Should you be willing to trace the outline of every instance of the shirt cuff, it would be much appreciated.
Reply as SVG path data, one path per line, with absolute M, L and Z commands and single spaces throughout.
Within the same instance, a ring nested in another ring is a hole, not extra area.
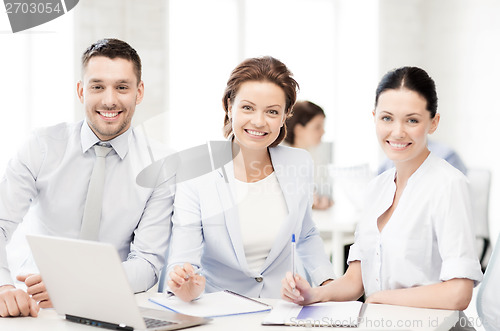
M 309 272 L 310 275 L 313 282 L 318 285 L 325 281 L 329 279 L 334 279 L 336 278 L 332 267 L 324 266 L 317 268 L 311 272 Z
M 440 280 L 445 281 L 450 280 L 454 278 L 464 278 L 469 279 L 474 281 L 474 286 L 477 286 L 482 280 L 483 276 L 479 262 L 477 259 L 467 258 L 451 258 L 453 259 L 448 259 L 443 262 L 440 275 Z
M 155 285 L 157 278 L 156 274 L 151 264 L 143 259 L 137 258 L 133 258 L 126 261 L 122 262 L 122 265 L 126 274 L 132 289 L 134 293 L 137 293 L 146 291 Z
M 361 253 L 359 250 L 357 245 L 356 244 L 352 244 L 349 249 L 348 259 L 347 260 L 347 264 L 351 263 L 349 262 L 357 261 L 357 260 L 361 261 Z
M 6 285 L 10 285 L 15 286 L 14 283 L 14 282 L 9 271 L 2 268 L 1 270 L 0 268 L 0 286 Z

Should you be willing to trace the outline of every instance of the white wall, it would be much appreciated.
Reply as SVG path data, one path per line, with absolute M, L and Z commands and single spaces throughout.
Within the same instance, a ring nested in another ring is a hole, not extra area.
M 80 56 L 86 48 L 96 41 L 103 38 L 117 38 L 128 42 L 140 55 L 142 63 L 142 78 L 145 83 L 145 96 L 142 103 L 136 108 L 133 123 L 134 127 L 143 124 L 150 135 L 157 140 L 165 141 L 167 134 L 164 126 L 169 120 L 169 114 L 167 104 L 169 93 L 169 77 L 165 74 L 168 70 L 167 31 L 166 29 L 168 8 L 167 1 L 149 0 L 87 0 L 79 2 L 72 12 L 74 16 L 74 50 L 75 54 L 74 65 L 75 78 L 80 76 Z M 74 95 L 75 110 L 74 115 L 75 119 L 83 119 L 84 115 L 81 104 Z
M 27 138 L 29 133 L 36 127 L 45 126 L 73 120 L 72 101 L 76 90 L 72 68 L 74 56 L 72 47 L 73 37 L 73 16 L 68 14 L 42 25 L 23 32 L 12 34 L 6 12 L 0 12 L 0 19 L 0 165 L 0 176 L 3 176 L 4 170 L 8 161 L 16 152 L 18 148 Z M 0 11 L 4 7 L 0 5 Z
M 332 130 L 334 134 L 334 163 L 340 166 L 348 166 L 369 163 L 372 168 L 376 169 L 377 157 L 377 142 L 375 138 L 373 121 L 371 113 L 373 109 L 375 90 L 378 78 L 378 2 L 369 0 L 339 0 L 334 2 L 336 6 L 335 16 L 331 18 L 336 22 L 337 30 L 334 42 L 336 50 L 334 78 L 335 76 L 335 87 L 333 92 L 335 97 L 334 115 L 333 122 L 328 130 Z

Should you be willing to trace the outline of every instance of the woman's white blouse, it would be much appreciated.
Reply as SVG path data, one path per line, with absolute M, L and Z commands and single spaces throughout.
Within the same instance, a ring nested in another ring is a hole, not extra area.
M 432 284 L 456 278 L 466 278 L 474 280 L 477 285 L 482 279 L 482 273 L 476 252 L 468 183 L 466 177 L 451 165 L 431 153 L 410 178 L 391 217 L 381 232 L 378 229 L 377 220 L 392 204 L 396 188 L 394 180 L 396 173 L 394 168 L 388 170 L 373 180 L 368 187 L 363 217 L 356 230 L 355 242 L 350 249 L 348 262 L 357 260 L 361 261 L 362 278 L 366 296 L 381 290 L 397 289 Z
M 249 183 L 235 180 L 236 198 L 242 236 L 242 240 L 247 261 L 250 270 L 257 272 L 261 269 L 269 253 L 279 234 L 282 225 L 288 213 L 287 205 L 277 178 L 274 172 L 265 178 L 256 182 Z

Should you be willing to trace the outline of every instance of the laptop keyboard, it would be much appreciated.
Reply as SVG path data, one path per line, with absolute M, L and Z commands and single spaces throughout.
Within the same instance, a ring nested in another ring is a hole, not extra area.
M 177 323 L 168 321 L 164 320 L 161 320 L 150 318 L 145 317 L 143 318 L 146 324 L 147 329 L 152 328 L 156 328 L 174 324 L 176 324 Z

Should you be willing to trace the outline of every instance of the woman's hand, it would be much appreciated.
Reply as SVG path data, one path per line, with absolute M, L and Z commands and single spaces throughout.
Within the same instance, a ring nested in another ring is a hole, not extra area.
M 282 279 L 282 283 L 281 294 L 282 299 L 291 302 L 302 305 L 305 305 L 320 301 L 316 298 L 317 294 L 317 290 L 311 287 L 309 283 L 303 278 L 297 274 L 294 279 L 291 272 L 287 272 L 286 277 Z
M 183 267 L 175 266 L 174 270 L 169 274 L 170 278 L 168 285 L 171 291 L 178 297 L 184 301 L 187 302 L 191 301 L 199 296 L 204 290 L 206 281 L 204 277 L 195 273 L 193 266 L 189 263 L 185 263 Z

